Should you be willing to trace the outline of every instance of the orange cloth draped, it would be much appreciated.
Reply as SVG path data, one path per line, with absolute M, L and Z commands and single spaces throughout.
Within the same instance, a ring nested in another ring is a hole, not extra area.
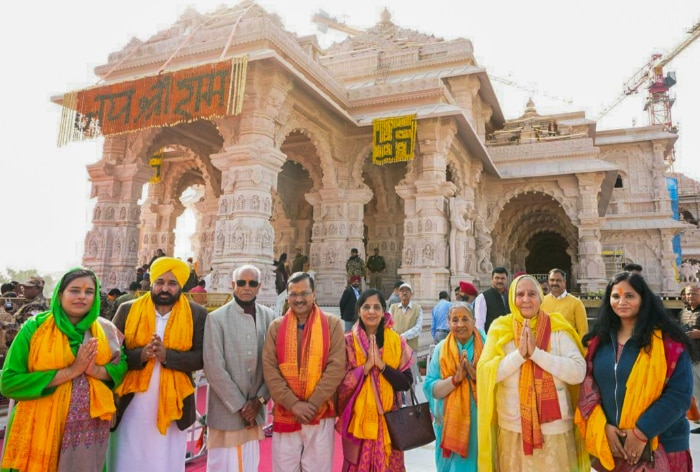
M 469 436 L 471 419 L 470 414 L 470 393 L 474 394 L 475 403 L 477 402 L 476 391 L 476 379 L 469 377 L 467 382 L 463 382 L 444 399 L 444 422 L 441 446 L 443 457 L 450 457 L 452 451 L 464 458 L 468 457 Z M 458 365 L 461 357 L 455 336 L 450 332 L 447 337 L 440 353 L 440 370 L 441 378 L 448 378 L 456 374 Z M 484 342 L 478 330 L 473 329 L 474 345 L 473 365 L 476 366 L 483 350 Z
M 57 386 L 52 394 L 33 400 L 25 400 L 18 402 L 14 415 L 14 420 L 6 447 L 2 464 L 3 468 L 20 470 L 24 472 L 40 472 L 55 471 L 58 465 L 58 461 L 66 419 L 69 409 L 73 382 L 66 382 Z M 27 366 L 29 372 L 53 370 L 57 370 L 68 367 L 74 362 L 75 358 L 66 335 L 59 330 L 52 314 L 37 329 L 31 339 Z M 101 380 L 85 375 L 89 385 L 90 417 L 110 421 L 116 409 L 112 392 Z M 112 355 L 105 333 L 99 322 L 95 321 L 90 328 L 92 335 L 98 339 L 96 365 L 104 365 L 110 362 Z
M 164 435 L 171 421 L 181 419 L 183 412 L 184 399 L 195 392 L 188 373 L 163 367 L 161 371 L 159 391 L 159 403 L 157 417 L 157 426 L 160 433 Z M 146 293 L 134 302 L 127 318 L 125 328 L 125 344 L 128 349 L 133 349 L 147 345 L 155 332 L 155 322 L 156 310 L 150 293 Z M 166 349 L 188 351 L 192 348 L 193 322 L 191 308 L 188 302 L 183 296 L 174 304 L 163 335 L 163 344 Z M 156 360 L 155 358 L 149 360 L 142 370 L 128 370 L 121 385 L 115 391 L 116 395 L 123 396 L 130 393 L 143 392 L 147 391 Z
M 651 338 L 651 348 L 648 353 L 645 348 L 640 350 L 627 382 L 625 400 L 623 404 L 620 418 L 619 429 L 624 430 L 634 428 L 638 419 L 648 408 L 655 401 L 661 396 L 665 383 L 662 379 L 667 379 L 667 362 L 662 332 L 656 329 Z M 616 466 L 605 432 L 607 421 L 601 405 L 597 403 L 587 420 L 584 418 L 579 408 L 576 409 L 574 420 L 585 440 L 586 448 L 590 454 L 598 458 L 603 466 L 608 470 L 613 470 Z M 655 451 L 658 447 L 658 436 L 650 439 L 651 449 Z
M 385 464 L 388 466 L 391 455 L 391 441 L 385 421 L 383 413 L 393 409 L 395 396 L 393 388 L 383 375 L 367 375 L 353 406 L 353 414 L 347 431 L 356 438 L 361 439 L 378 440 L 379 424 L 382 423 Z M 400 336 L 392 329 L 384 328 L 384 344 L 381 351 L 382 359 L 389 368 L 398 369 L 402 360 L 402 345 Z M 367 355 L 355 333 L 353 339 L 357 366 L 366 364 Z M 357 324 L 353 331 L 361 329 Z M 378 377 L 378 387 L 376 382 Z
M 280 372 L 287 382 L 291 389 L 300 400 L 307 401 L 314 391 L 324 371 L 330 346 L 330 332 L 327 319 L 315 304 L 306 321 L 302 335 L 301 360 L 299 355 L 297 318 L 290 308 L 281 322 L 276 341 L 276 348 Z M 296 420 L 293 413 L 276 403 L 274 409 L 273 430 L 277 432 L 291 432 L 300 430 L 301 426 Z M 335 416 L 335 406 L 331 398 L 326 403 L 320 406 L 316 416 L 310 424 L 318 424 L 320 419 Z
M 527 359 L 521 368 L 519 383 L 520 406 L 523 447 L 524 455 L 532 455 L 535 449 L 542 449 L 544 440 L 541 429 L 541 424 L 551 422 L 562 418 L 555 383 L 552 375 L 545 371 L 530 359 Z M 537 347 L 543 350 L 549 351 L 551 334 L 551 323 L 549 315 L 541 311 L 535 319 L 530 320 L 530 324 L 534 331 Z M 513 321 L 516 349 L 519 345 L 524 324 L 514 316 Z

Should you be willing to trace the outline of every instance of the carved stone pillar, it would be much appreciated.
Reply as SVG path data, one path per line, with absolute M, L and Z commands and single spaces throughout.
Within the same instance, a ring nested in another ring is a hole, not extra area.
M 455 185 L 450 182 L 439 182 L 433 179 L 419 179 L 415 183 L 403 182 L 396 187 L 397 192 L 404 201 L 405 214 L 403 259 L 401 268 L 398 272 L 404 280 L 412 285 L 415 300 L 428 307 L 435 303 L 435 295 L 450 285 L 450 273 L 448 267 L 449 248 L 448 241 L 450 226 L 447 212 L 448 204 L 447 198 L 455 193 Z M 425 161 L 436 160 L 444 160 L 444 156 L 422 156 Z
M 366 260 L 365 248 L 363 243 L 364 231 L 364 205 L 372 199 L 372 192 L 367 188 L 355 189 L 329 188 L 306 194 L 305 198 L 313 207 L 313 216 L 314 220 L 310 253 L 310 266 L 316 273 L 315 280 L 319 303 L 338 304 L 339 296 L 347 285 L 345 265 L 352 248 L 358 248 L 360 257 Z
M 597 194 L 604 176 L 600 174 L 584 174 L 578 175 L 579 187 L 579 267 L 578 279 L 582 293 L 598 292 L 604 289 L 607 284 L 607 280 L 604 262 L 602 256 L 601 232 L 602 220 L 598 215 Z
M 273 253 L 274 231 L 270 223 L 272 201 L 271 190 L 276 188 L 278 174 L 287 156 L 275 148 L 244 144 L 227 146 L 224 152 L 210 156 L 213 164 L 222 171 L 222 192 L 219 202 L 215 233 L 214 253 L 212 259 L 212 265 L 215 269 L 212 278 L 212 291 L 229 291 L 232 271 L 238 266 L 249 263 L 257 266 L 262 271 L 262 287 L 258 297 L 261 303 L 273 303 L 275 296 L 273 265 Z
M 126 164 L 110 164 L 116 161 L 113 154 L 120 148 L 123 154 L 123 139 L 107 138 L 103 154 L 104 158 L 100 162 L 87 166 L 92 186 L 91 197 L 97 197 L 93 215 L 93 228 L 86 234 L 83 265 L 95 271 L 100 279 L 104 289 L 118 288 L 123 290 L 128 288 L 129 283 L 135 280 L 135 269 L 138 263 L 139 228 L 140 208 L 137 202 L 141 195 L 143 185 L 151 175 L 151 169 L 141 162 Z
M 673 239 L 678 229 L 669 228 L 660 230 L 660 246 L 656 254 L 659 259 L 659 281 L 658 285 L 649 283 L 651 289 L 660 295 L 669 296 L 677 296 L 684 284 L 677 281 L 675 265 L 676 259 L 676 254 L 673 249 Z
M 665 175 L 668 170 L 668 166 L 665 160 L 665 156 L 667 151 L 667 146 L 665 142 L 653 144 L 653 159 L 651 168 L 652 176 L 652 186 L 654 197 L 654 201 L 655 211 L 667 215 L 672 215 L 671 201 L 667 186 Z
M 140 259 L 147 264 L 155 254 L 158 249 L 162 249 L 166 255 L 173 256 L 174 252 L 176 219 L 184 212 L 185 208 L 178 199 L 166 200 L 164 185 L 160 184 L 149 184 L 148 197 L 144 203 L 143 224 L 141 231 L 142 245 L 140 249 Z
M 208 274 L 212 266 L 212 258 L 214 249 L 215 233 L 215 227 L 218 217 L 218 200 L 211 190 L 206 190 L 205 195 L 203 200 L 194 204 L 200 215 L 195 233 L 197 240 L 192 242 L 193 252 L 198 263 L 199 275 L 204 276 Z

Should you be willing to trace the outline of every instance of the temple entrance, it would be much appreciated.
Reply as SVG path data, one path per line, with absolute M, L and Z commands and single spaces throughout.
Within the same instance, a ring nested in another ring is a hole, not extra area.
M 204 185 L 196 184 L 185 189 L 180 196 L 179 200 L 184 209 L 181 215 L 176 219 L 175 228 L 175 232 L 174 257 L 186 260 L 190 257 L 195 258 L 195 255 L 199 253 L 200 243 L 196 230 L 199 221 L 201 221 L 202 215 L 195 205 L 204 198 Z
M 574 256 L 578 251 L 577 228 L 572 224 L 561 205 L 551 196 L 541 191 L 530 191 L 516 195 L 506 203 L 498 218 L 499 221 L 493 232 L 494 245 L 492 249 L 491 256 L 494 267 L 503 265 L 512 273 L 522 271 L 539 276 L 545 275 L 553 268 L 558 268 L 567 272 L 567 288 L 576 292 L 577 261 Z
M 272 217 L 271 221 L 275 235 L 275 241 L 273 248 L 276 261 L 282 253 L 286 253 L 290 261 L 294 256 L 296 246 L 302 246 L 302 253 L 308 255 L 308 250 L 311 237 L 312 215 L 312 207 L 305 199 L 304 195 L 310 191 L 313 185 L 308 172 L 301 164 L 289 160 L 283 165 L 278 177 L 277 192 L 272 192 L 273 196 Z
M 558 268 L 562 270 L 566 273 L 566 279 L 567 287 L 571 290 L 572 275 L 571 266 L 572 268 L 571 256 L 567 253 L 568 247 L 568 243 L 560 234 L 550 231 L 544 231 L 535 235 L 527 242 L 526 247 L 528 251 L 525 262 L 525 269 L 528 274 L 546 274 L 553 268 Z

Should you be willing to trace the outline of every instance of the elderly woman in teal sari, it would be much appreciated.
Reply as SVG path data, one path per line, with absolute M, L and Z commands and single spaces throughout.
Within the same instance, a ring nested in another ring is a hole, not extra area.
M 471 306 L 463 302 L 452 303 L 448 316 L 449 335 L 437 345 L 429 366 L 423 388 L 433 413 L 436 438 L 436 448 L 435 459 L 438 472 L 477 471 L 477 430 L 476 366 L 484 345 L 486 335 L 475 327 L 475 318 Z
M 49 311 L 38 314 L 25 322 L 10 348 L 0 379 L 0 393 L 18 402 L 11 414 L 1 469 L 32 472 L 73 471 L 101 471 L 104 465 L 111 419 L 116 410 L 111 390 L 121 382 L 127 367 L 121 347 L 123 337 L 111 322 L 99 316 L 100 307 L 99 284 L 94 272 L 79 268 L 70 271 L 63 276 L 54 291 Z

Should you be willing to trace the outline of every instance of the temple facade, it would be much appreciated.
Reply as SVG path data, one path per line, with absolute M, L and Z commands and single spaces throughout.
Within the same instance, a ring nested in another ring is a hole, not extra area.
M 595 294 L 603 290 L 607 280 L 627 262 L 640 263 L 653 290 L 665 295 L 678 295 L 673 238 L 696 227 L 674 217 L 666 180 L 677 135 L 658 126 L 602 131 L 583 112 L 541 116 L 530 101 L 519 119 L 506 121 L 485 69 L 477 64 L 469 39 L 445 40 L 395 25 L 387 12 L 375 26 L 322 50 L 314 36 L 300 37 L 285 30 L 279 18 L 251 1 L 205 14 L 188 9 L 176 24 L 143 42 L 134 39 L 95 70 L 107 84 L 155 74 L 167 63 L 169 69 L 185 68 L 246 54 L 248 58 L 242 113 L 105 137 L 102 160 L 88 166 L 95 204 L 92 227 L 85 239 L 84 264 L 97 272 L 106 287 L 127 287 L 137 265 L 147 262 L 159 247 L 173 254 L 175 221 L 185 211 L 179 197 L 192 185 L 204 190 L 196 206 L 197 222 L 192 246 L 200 268 L 213 268 L 212 291 L 229 291 L 232 269 L 245 262 L 263 269 L 262 302 L 274 300 L 273 260 L 282 253 L 292 256 L 297 245 L 309 256 L 320 304 L 336 304 L 346 284 L 345 264 L 354 246 L 363 258 L 377 247 L 387 262 L 385 294 L 399 277 L 413 286 L 415 300 L 430 308 L 440 292 L 466 279 L 488 288 L 493 266 L 539 274 L 557 266 L 567 272 L 570 291 Z M 373 119 L 414 114 L 418 122 L 415 160 L 380 166 L 372 163 Z M 148 183 L 153 173 L 148 158 L 164 148 L 160 183 Z

